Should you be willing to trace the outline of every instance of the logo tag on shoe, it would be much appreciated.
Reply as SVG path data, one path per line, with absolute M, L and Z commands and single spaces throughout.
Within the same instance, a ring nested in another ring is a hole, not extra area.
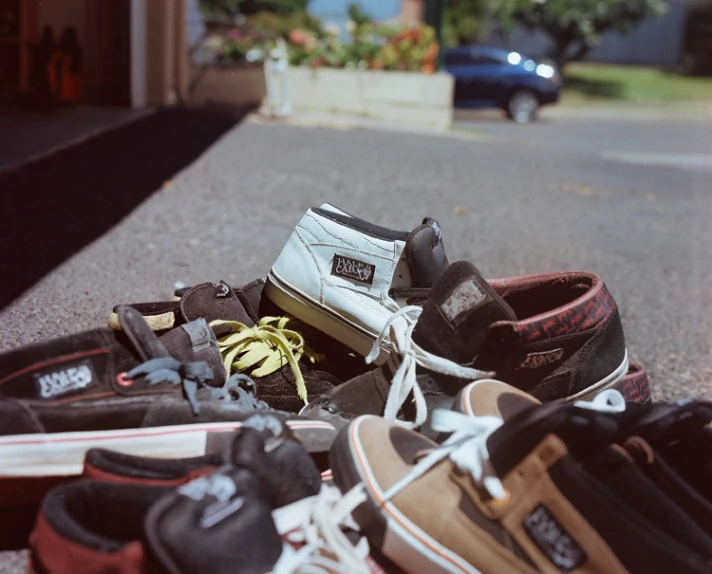
M 214 290 L 216 299 L 221 299 L 229 297 L 230 293 L 230 287 L 222 280 L 217 283 L 213 282 Z
M 583 563 L 586 558 L 586 553 L 577 542 L 573 539 L 546 506 L 539 504 L 533 512 L 524 518 L 523 525 L 528 535 L 539 548 L 560 571 L 567 572 L 573 570 Z
M 558 362 L 563 357 L 564 351 L 562 348 L 543 352 L 528 353 L 524 361 L 520 364 L 519 368 L 528 368 L 533 369 L 552 364 Z
M 34 376 L 36 386 L 39 397 L 45 399 L 50 399 L 62 396 L 72 392 L 83 390 L 89 387 L 94 386 L 97 382 L 97 377 L 92 366 L 91 362 L 87 360 L 68 367 L 66 365 L 59 369 L 37 373 Z
M 445 302 L 441 305 L 441 309 L 447 320 L 456 325 L 459 324 L 458 317 L 465 316 L 465 312 L 472 310 L 483 302 L 488 297 L 474 280 L 468 280 L 457 286 Z
M 375 265 L 340 255 L 335 254 L 333 261 L 331 274 L 337 276 L 352 280 L 369 285 L 373 283 L 375 272 Z

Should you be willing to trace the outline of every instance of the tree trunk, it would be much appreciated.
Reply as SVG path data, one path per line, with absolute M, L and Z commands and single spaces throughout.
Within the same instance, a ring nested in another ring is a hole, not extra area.
M 570 62 L 580 60 L 590 51 L 591 47 L 588 43 L 581 39 L 568 37 L 564 38 L 554 38 L 555 44 L 553 58 L 558 69 L 561 70 Z M 578 42 L 578 45 L 575 50 L 571 51 L 571 47 Z

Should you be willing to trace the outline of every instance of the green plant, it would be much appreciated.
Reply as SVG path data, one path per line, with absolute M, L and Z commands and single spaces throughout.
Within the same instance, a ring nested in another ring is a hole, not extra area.
M 662 15 L 668 6 L 664 0 L 492 0 L 491 5 L 495 19 L 506 29 L 517 23 L 529 28 L 542 30 L 550 36 L 554 46 L 551 56 L 559 67 L 563 68 L 569 62 L 580 59 L 597 43 L 601 35 L 610 30 L 625 31 L 636 23 L 645 19 Z
M 292 30 L 299 29 L 305 30 L 319 37 L 324 37 L 324 32 L 321 21 L 317 18 L 304 11 L 295 11 L 286 16 L 267 11 L 262 11 L 247 17 L 247 25 L 255 29 L 264 34 L 279 35 L 286 38 Z
M 471 43 L 475 41 L 486 21 L 485 15 L 488 5 L 488 0 L 449 0 L 446 4 L 443 25 L 443 41 L 446 46 L 457 46 Z

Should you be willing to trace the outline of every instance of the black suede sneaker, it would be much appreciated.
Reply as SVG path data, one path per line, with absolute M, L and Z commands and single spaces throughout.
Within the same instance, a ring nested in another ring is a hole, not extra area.
M 625 418 L 617 411 L 624 402 L 619 394 L 612 403 L 599 401 L 617 393 L 611 390 L 590 402 L 554 402 L 526 409 L 504 421 L 494 417 L 472 417 L 452 411 L 437 410 L 432 423 L 439 431 L 452 434 L 442 446 L 396 423 L 372 416 L 360 416 L 340 432 L 330 454 L 336 483 L 343 491 L 364 483 L 369 500 L 352 513 L 373 546 L 406 571 L 419 572 L 553 572 L 674 572 L 699 573 L 712 571 L 712 538 L 650 480 L 618 445 L 626 432 Z
M 186 457 L 206 454 L 220 434 L 232 432 L 257 409 L 267 408 L 254 398 L 254 384 L 245 376 L 237 375 L 226 381 L 221 357 L 214 335 L 204 320 L 194 321 L 171 331 L 159 339 L 136 310 L 124 306 L 119 311 L 123 328 L 121 333 L 100 329 L 34 344 L 0 355 L 0 476 L 76 475 L 81 473 L 84 455 L 89 448 L 102 446 L 137 455 Z M 329 424 L 305 420 L 302 427 L 293 429 L 305 443 L 316 442 L 319 449 L 328 448 L 334 432 Z M 299 418 L 274 411 L 274 415 L 284 421 Z
M 528 393 L 542 401 L 586 399 L 610 387 L 625 391 L 624 381 L 628 370 L 628 360 L 620 317 L 614 300 L 599 277 L 581 272 L 547 274 L 486 282 L 471 263 L 459 262 L 449 266 L 437 281 L 422 309 L 410 305 L 394 314 L 382 335 L 390 337 L 394 350 L 387 364 L 353 379 L 314 401 L 300 412 L 306 416 L 326 420 L 340 426 L 358 414 L 376 414 L 391 419 L 400 417 L 421 426 L 432 408 L 451 408 L 455 396 L 472 380 L 495 377 Z M 647 396 L 634 392 L 629 398 L 647 400 Z M 379 339 L 374 347 L 374 356 L 378 353 Z
M 661 403 L 630 410 L 628 415 L 627 439 L 621 444 L 636 461 L 650 479 L 658 485 L 708 532 L 712 534 L 712 447 L 712 402 L 685 399 L 672 403 Z
M 149 325 L 156 331 L 185 324 L 199 318 L 205 318 L 215 332 L 226 367 L 232 371 L 248 374 L 257 382 L 257 398 L 267 403 L 270 407 L 290 412 L 298 412 L 305 404 L 305 399 L 310 400 L 331 390 L 344 380 L 337 375 L 353 376 L 364 371 L 363 361 L 356 362 L 341 345 L 326 342 L 323 335 L 315 337 L 312 328 L 308 329 L 308 341 L 318 341 L 320 353 L 315 352 L 306 342 L 302 332 L 305 326 L 291 318 L 275 316 L 256 316 L 260 311 L 277 310 L 275 306 L 261 304 L 264 281 L 255 281 L 236 293 L 224 282 L 215 283 L 206 283 L 190 288 L 177 301 L 131 304 L 133 308 L 143 315 Z M 108 325 L 117 331 L 121 328 L 115 308 Z M 323 369 L 316 369 L 313 364 L 326 358 Z

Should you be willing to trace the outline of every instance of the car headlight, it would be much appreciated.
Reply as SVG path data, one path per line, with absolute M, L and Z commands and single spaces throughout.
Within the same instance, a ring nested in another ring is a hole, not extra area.
M 553 78 L 555 74 L 555 70 L 552 66 L 545 64 L 539 64 L 536 69 L 536 73 L 541 77 L 548 79 Z

